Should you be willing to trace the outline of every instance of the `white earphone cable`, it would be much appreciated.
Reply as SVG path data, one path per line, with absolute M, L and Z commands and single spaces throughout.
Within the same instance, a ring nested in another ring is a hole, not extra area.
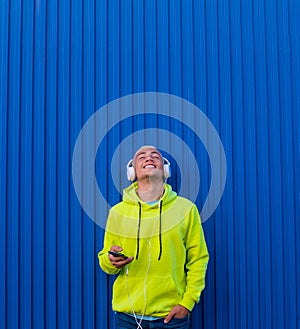
M 135 313 L 132 300 L 130 296 L 129 289 L 128 280 L 128 276 L 129 270 L 127 265 L 126 268 L 126 285 L 128 298 L 131 305 L 133 315 L 138 326 L 137 329 L 144 329 L 141 325 L 142 322 L 144 317 L 147 305 L 147 293 L 146 284 L 148 277 L 149 272 L 151 265 L 151 252 L 150 254 L 151 246 L 151 240 L 153 236 L 154 231 L 157 225 L 156 223 L 153 228 L 152 234 L 151 234 L 150 238 L 145 239 L 149 246 L 148 259 L 148 264 L 144 280 L 144 308 L 142 314 L 140 318 L 137 318 L 136 313 Z

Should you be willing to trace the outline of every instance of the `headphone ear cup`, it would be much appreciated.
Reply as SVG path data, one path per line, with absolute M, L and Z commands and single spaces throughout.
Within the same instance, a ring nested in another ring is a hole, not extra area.
M 127 167 L 127 176 L 128 180 L 133 181 L 135 180 L 135 171 L 133 167 L 129 167 L 128 169 Z
M 170 166 L 167 164 L 165 164 L 164 167 L 164 178 L 166 179 L 170 177 L 171 175 L 170 170 Z
M 130 160 L 127 165 L 127 179 L 130 181 L 134 181 L 136 177 L 135 169 L 134 168 L 132 164 L 133 164 L 133 160 Z
M 163 158 L 166 163 L 164 164 L 163 168 L 164 174 L 164 178 L 166 179 L 170 177 L 171 177 L 171 169 L 169 161 L 165 158 Z

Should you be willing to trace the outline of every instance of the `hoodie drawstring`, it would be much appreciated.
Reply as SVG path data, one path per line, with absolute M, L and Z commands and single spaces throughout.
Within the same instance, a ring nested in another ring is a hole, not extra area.
M 162 230 L 162 200 L 160 200 L 159 207 L 159 253 L 158 260 L 162 259 L 161 258 L 162 250 L 162 238 L 161 234 Z M 136 260 L 138 259 L 139 251 L 140 234 L 141 218 L 141 211 L 142 207 L 140 202 L 138 202 L 139 208 L 138 222 L 137 239 L 137 247 L 136 256 Z
M 141 204 L 142 203 L 138 202 L 139 206 L 139 210 L 138 223 L 137 241 L 137 247 L 136 256 L 136 260 L 138 259 L 139 251 L 139 245 L 140 233 L 141 217 Z
M 160 260 L 162 252 L 162 240 L 161 236 L 162 220 L 162 200 L 160 200 L 159 209 L 160 209 L 159 214 L 159 240 L 160 250 L 158 260 Z

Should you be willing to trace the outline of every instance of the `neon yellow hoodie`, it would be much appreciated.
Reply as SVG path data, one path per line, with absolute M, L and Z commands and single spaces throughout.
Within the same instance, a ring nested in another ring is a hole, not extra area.
M 104 241 L 104 248 L 98 253 L 100 267 L 108 274 L 118 274 L 113 287 L 113 294 L 112 307 L 114 311 L 141 314 L 149 316 L 165 317 L 175 305 L 180 304 L 190 310 L 199 301 L 201 293 L 205 286 L 205 275 L 209 257 L 198 211 L 195 205 L 187 199 L 180 197 L 172 190 L 170 185 L 165 184 L 165 191 L 161 200 L 155 204 L 148 204 L 139 199 L 136 193 L 137 184 L 134 183 L 124 190 L 123 201 L 114 206 L 109 213 Z M 116 268 L 109 262 L 108 251 L 113 246 L 121 246 L 126 256 L 135 256 L 132 262 L 120 270 Z

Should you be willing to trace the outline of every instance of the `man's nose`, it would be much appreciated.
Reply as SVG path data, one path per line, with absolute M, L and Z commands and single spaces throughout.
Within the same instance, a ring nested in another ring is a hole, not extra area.
M 146 158 L 146 160 L 153 160 L 153 156 L 150 154 L 149 154 L 145 156 Z

